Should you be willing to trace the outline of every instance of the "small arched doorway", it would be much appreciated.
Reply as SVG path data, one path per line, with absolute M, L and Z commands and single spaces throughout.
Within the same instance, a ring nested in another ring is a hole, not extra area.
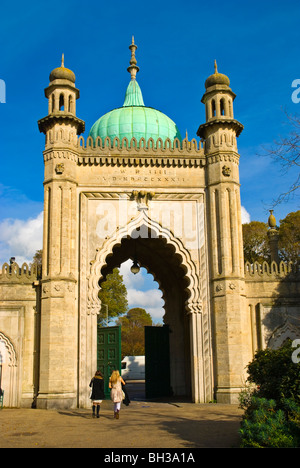
M 20 400 L 20 393 L 18 377 L 17 373 L 18 369 L 17 364 L 17 359 L 15 349 L 9 338 L 0 331 L 0 342 L 1 370 L 0 368 L 1 376 L 1 388 L 4 392 L 4 400 L 3 405 L 9 407 L 18 407 Z

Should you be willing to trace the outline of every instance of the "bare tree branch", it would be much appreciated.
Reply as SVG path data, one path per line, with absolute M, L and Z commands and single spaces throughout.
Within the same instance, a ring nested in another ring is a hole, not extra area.
M 284 112 L 291 130 L 288 137 L 283 137 L 274 141 L 274 146 L 270 148 L 263 148 L 264 154 L 272 158 L 276 163 L 280 164 L 283 175 L 291 171 L 295 174 L 296 179 L 288 188 L 285 192 L 281 193 L 277 198 L 272 201 L 272 207 L 288 201 L 293 197 L 299 195 L 300 181 L 300 174 L 299 170 L 300 162 L 300 116 L 288 114 L 285 109 Z

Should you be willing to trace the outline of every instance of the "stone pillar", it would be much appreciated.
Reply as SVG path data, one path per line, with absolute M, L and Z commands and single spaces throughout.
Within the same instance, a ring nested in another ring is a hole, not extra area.
M 202 340 L 203 340 L 202 321 L 202 315 L 200 309 L 198 314 L 194 312 L 189 314 L 190 336 L 191 369 L 192 391 L 192 401 L 195 403 L 203 403 L 207 402 L 204 387 L 205 389 L 203 378 L 204 374 Z
M 77 373 L 78 309 L 77 286 L 77 274 L 75 269 L 71 268 L 71 258 L 76 257 L 77 246 L 75 222 L 77 218 L 76 201 L 76 184 L 66 181 L 53 180 L 45 185 L 45 225 L 43 249 L 44 253 L 44 273 L 42 281 L 41 334 L 40 357 L 40 372 L 39 393 L 37 401 L 37 408 L 62 408 L 77 407 Z

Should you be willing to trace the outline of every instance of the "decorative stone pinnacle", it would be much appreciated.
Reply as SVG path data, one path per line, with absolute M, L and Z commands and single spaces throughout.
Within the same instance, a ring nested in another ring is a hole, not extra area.
M 132 36 L 132 42 L 129 48 L 131 51 L 131 56 L 130 65 L 127 69 L 128 71 L 131 75 L 131 79 L 134 80 L 136 79 L 136 74 L 139 70 L 139 67 L 135 64 L 137 64 L 137 61 L 135 56 L 135 52 L 137 48 L 136 44 L 134 42 L 134 36 Z
M 273 210 L 268 210 L 270 211 L 270 215 L 268 221 L 269 229 L 267 235 L 268 233 L 269 242 L 271 257 L 271 262 L 275 261 L 275 262 L 279 263 L 280 259 L 279 257 L 278 250 L 279 233 L 277 229 L 276 228 L 276 220 L 273 214 Z
M 62 53 L 62 56 L 61 67 L 64 68 L 64 53 Z
M 269 210 L 270 214 L 270 215 L 268 219 L 268 224 L 270 229 L 275 230 L 276 230 L 276 220 L 274 215 L 273 214 L 273 210 Z
M 215 59 L 214 64 L 215 74 L 219 73 L 218 72 L 217 66 L 217 62 Z

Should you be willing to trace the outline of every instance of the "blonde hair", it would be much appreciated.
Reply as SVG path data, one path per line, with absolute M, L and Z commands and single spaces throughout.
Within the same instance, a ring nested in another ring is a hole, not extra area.
M 119 371 L 118 370 L 114 370 L 112 373 L 111 377 L 110 378 L 111 383 L 115 384 L 119 379 L 120 377 Z

